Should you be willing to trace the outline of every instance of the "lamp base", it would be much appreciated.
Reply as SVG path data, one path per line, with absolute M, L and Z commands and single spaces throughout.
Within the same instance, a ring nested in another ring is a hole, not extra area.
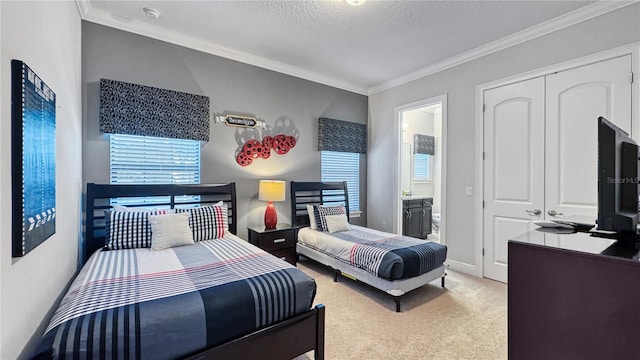
M 267 230 L 271 230 L 276 229 L 277 221 L 277 213 L 274 205 L 272 201 L 269 201 L 265 210 L 264 218 L 265 228 Z

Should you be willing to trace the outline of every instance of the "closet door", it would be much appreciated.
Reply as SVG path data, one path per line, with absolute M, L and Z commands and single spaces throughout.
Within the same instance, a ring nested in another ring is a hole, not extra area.
M 597 217 L 597 117 L 603 116 L 631 134 L 631 119 L 632 100 L 630 76 L 632 67 L 631 54 L 546 76 L 546 115 L 545 202 L 545 216 L 549 219 L 570 216 L 581 216 L 586 221 L 594 221 Z
M 544 202 L 544 78 L 541 77 L 485 91 L 484 96 L 485 111 L 484 116 L 484 190 L 483 198 L 485 203 L 483 223 L 484 251 L 484 276 L 503 282 L 507 281 L 507 240 L 534 228 L 533 220 L 543 219 Z
M 543 220 L 572 216 L 584 221 L 594 221 L 597 216 L 597 118 L 602 115 L 631 134 L 632 130 L 631 54 L 620 57 L 485 91 L 484 138 L 485 153 L 484 170 L 484 196 L 485 204 L 483 221 L 484 277 L 506 282 L 507 264 L 507 240 L 534 227 L 531 220 Z M 545 241 L 558 242 L 557 236 L 548 236 Z

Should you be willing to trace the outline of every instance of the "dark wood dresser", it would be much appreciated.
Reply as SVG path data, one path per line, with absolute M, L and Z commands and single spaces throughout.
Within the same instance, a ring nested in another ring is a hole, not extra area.
M 510 359 L 625 359 L 640 358 L 640 241 L 624 241 L 592 236 L 588 233 L 559 234 L 554 230 L 538 229 L 512 239 L 508 244 L 508 353 Z

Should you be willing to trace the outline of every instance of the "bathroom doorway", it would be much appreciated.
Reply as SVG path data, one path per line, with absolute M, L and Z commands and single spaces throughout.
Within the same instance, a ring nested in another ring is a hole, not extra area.
M 446 153 L 446 95 L 423 100 L 396 108 L 398 131 L 399 155 L 397 189 L 398 198 L 397 205 L 397 215 L 398 233 L 413 237 L 445 243 L 445 235 Z

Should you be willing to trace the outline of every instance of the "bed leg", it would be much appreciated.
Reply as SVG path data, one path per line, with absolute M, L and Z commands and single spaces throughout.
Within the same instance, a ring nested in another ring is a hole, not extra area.
M 324 360 L 325 356 L 324 352 L 325 344 L 325 309 L 324 305 L 320 304 L 315 307 L 319 310 L 316 316 L 316 341 L 314 353 L 314 360 Z
M 397 313 L 401 312 L 400 299 L 402 297 L 398 296 L 393 296 L 394 301 L 396 306 L 396 311 Z
M 444 288 L 445 288 L 445 278 L 446 274 L 442 274 L 444 275 L 441 278 L 441 287 Z
M 334 282 L 338 282 L 338 278 L 341 273 L 339 270 L 335 269 L 334 270 Z

